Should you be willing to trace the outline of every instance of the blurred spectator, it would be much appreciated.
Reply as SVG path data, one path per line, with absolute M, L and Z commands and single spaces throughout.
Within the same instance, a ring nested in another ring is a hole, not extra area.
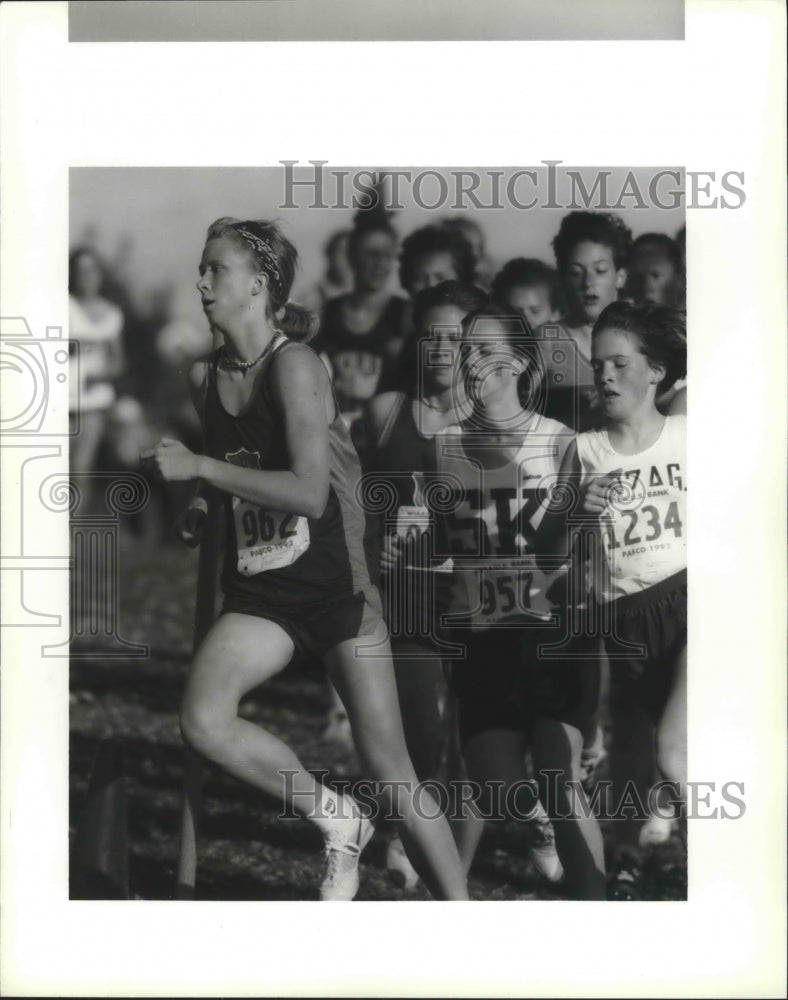
M 685 277 L 685 285 L 686 283 L 686 270 L 687 266 L 686 255 L 686 226 L 682 226 L 676 234 L 675 239 L 676 244 L 678 247 L 681 260 L 682 271 Z
M 187 374 L 193 362 L 210 351 L 212 347 L 212 336 L 206 328 L 200 329 L 185 317 L 175 317 L 164 324 L 158 332 L 155 342 L 155 354 L 157 366 L 156 392 L 151 401 L 153 414 L 163 436 L 173 436 L 192 449 L 200 445 L 200 422 L 188 390 Z
M 338 230 L 331 235 L 324 246 L 325 270 L 320 280 L 299 297 L 299 302 L 307 309 L 320 312 L 329 300 L 349 293 L 353 289 L 354 279 L 349 257 L 350 230 Z
M 384 213 L 368 211 L 359 213 L 349 239 L 349 259 L 353 274 L 353 291 L 330 301 L 324 306 L 319 334 L 309 343 L 311 347 L 323 356 L 331 373 L 340 411 L 345 422 L 352 428 L 363 407 L 392 377 L 410 322 L 410 309 L 408 301 L 388 290 L 396 258 L 397 237 Z
M 674 307 L 683 307 L 685 296 L 685 278 L 681 252 L 677 242 L 667 235 L 659 233 L 646 233 L 634 241 L 627 266 L 626 296 L 636 305 L 653 304 Z
M 467 215 L 446 217 L 441 223 L 442 227 L 465 240 L 472 252 L 475 263 L 475 273 L 474 280 L 476 284 L 486 290 L 490 289 L 494 269 L 491 259 L 487 256 L 485 235 L 481 226 Z
M 562 324 L 544 324 L 537 332 L 544 370 L 543 400 L 544 414 L 582 432 L 594 426 L 599 417 L 591 360 L 591 333 L 593 325 L 606 306 L 617 300 L 626 280 L 626 266 L 632 243 L 631 231 L 621 218 L 608 212 L 573 211 L 563 218 L 553 244 L 558 271 L 565 284 L 568 309 Z M 556 335 L 565 341 L 567 348 L 555 343 Z
M 69 465 L 74 473 L 86 473 L 94 470 L 98 450 L 104 435 L 108 413 L 116 398 L 114 382 L 123 372 L 124 362 L 122 343 L 123 313 L 117 305 L 103 297 L 104 268 L 95 251 L 84 246 L 72 251 L 69 260 L 69 338 L 78 343 L 78 356 L 72 356 L 69 409 L 72 430 L 78 425 L 79 430 L 72 440 Z M 86 491 L 89 483 L 83 481 Z
M 401 285 L 412 299 L 422 290 L 450 280 L 468 284 L 475 282 L 476 258 L 470 245 L 464 237 L 444 226 L 426 226 L 412 232 L 403 242 L 400 257 L 399 275 Z
M 540 260 L 531 258 L 516 258 L 507 262 L 492 280 L 491 291 L 494 299 L 522 315 L 532 330 L 545 323 L 557 323 L 566 313 L 566 299 L 562 283 L 558 274 L 554 269 Z

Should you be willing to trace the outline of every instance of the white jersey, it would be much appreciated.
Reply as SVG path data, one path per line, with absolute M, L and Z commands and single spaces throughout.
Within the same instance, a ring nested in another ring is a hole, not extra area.
M 641 591 L 686 568 L 686 417 L 682 415 L 666 416 L 661 435 L 651 447 L 635 455 L 623 455 L 612 449 L 606 429 L 579 434 L 576 440 L 582 473 L 581 486 L 591 479 L 618 472 L 621 486 L 615 488 L 600 524 L 603 556 L 598 565 L 589 568 L 589 580 L 599 600 L 607 601 Z
M 456 426 L 448 428 L 436 436 L 439 479 L 452 493 L 451 511 L 440 517 L 454 567 L 449 606 L 441 621 L 444 626 L 470 627 L 479 632 L 494 626 L 521 625 L 526 622 L 550 622 L 553 603 L 548 595 L 549 587 L 565 574 L 565 567 L 548 573 L 537 568 L 534 553 L 534 534 L 544 515 L 564 455 L 574 436 L 569 428 L 555 420 L 533 416 L 533 427 L 522 432 L 522 442 L 513 458 L 494 467 L 485 454 L 483 439 Z

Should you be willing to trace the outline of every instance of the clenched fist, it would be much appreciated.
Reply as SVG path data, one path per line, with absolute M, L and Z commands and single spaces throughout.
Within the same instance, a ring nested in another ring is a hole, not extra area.
M 166 482 L 173 482 L 186 481 L 199 478 L 199 461 L 200 457 L 189 450 L 180 441 L 164 438 L 154 448 L 140 455 L 142 464 L 152 469 L 161 478 Z
M 583 509 L 586 513 L 595 514 L 602 514 L 609 505 L 615 489 L 619 483 L 622 470 L 618 470 L 592 480 L 586 485 L 583 501 Z

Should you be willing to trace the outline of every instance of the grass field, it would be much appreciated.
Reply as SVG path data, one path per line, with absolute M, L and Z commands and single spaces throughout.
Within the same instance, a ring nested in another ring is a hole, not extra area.
M 102 658 L 100 648 L 84 642 L 73 648 L 70 682 L 71 720 L 70 761 L 71 843 L 87 800 L 88 784 L 101 742 L 109 738 L 121 746 L 124 760 L 122 784 L 126 802 L 129 894 L 133 898 L 160 900 L 173 898 L 178 852 L 183 751 L 177 719 L 180 694 L 190 663 L 198 555 L 182 546 L 137 538 L 123 525 L 120 538 L 120 633 L 124 639 L 150 645 L 147 658 Z M 196 896 L 202 900 L 315 900 L 321 876 L 321 838 L 316 830 L 303 820 L 279 820 L 280 804 L 211 768 L 206 776 Z M 354 753 L 320 740 L 329 701 L 323 675 L 313 664 L 293 665 L 244 701 L 241 710 L 246 718 L 257 721 L 289 743 L 309 769 L 329 769 L 329 780 L 361 778 Z M 552 900 L 564 898 L 561 885 L 549 885 L 529 865 L 525 832 L 515 826 L 491 823 L 487 828 L 469 880 L 472 899 L 479 900 Z M 649 899 L 686 899 L 686 863 L 677 836 L 649 862 L 645 892 Z M 386 837 L 377 834 L 362 857 L 359 900 L 428 899 L 422 887 L 408 893 L 391 881 L 384 868 Z

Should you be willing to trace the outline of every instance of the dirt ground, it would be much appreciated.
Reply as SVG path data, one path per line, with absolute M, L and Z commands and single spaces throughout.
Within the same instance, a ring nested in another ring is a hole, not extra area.
M 73 649 L 70 679 L 70 833 L 72 845 L 88 801 L 88 785 L 102 740 L 113 740 L 122 750 L 123 768 L 114 790 L 120 790 L 126 816 L 115 832 L 115 849 L 127 859 L 128 892 L 131 899 L 161 900 L 174 898 L 179 840 L 183 747 L 176 722 L 180 693 L 190 665 L 198 555 L 182 546 L 134 533 L 127 524 L 121 526 L 119 558 L 120 635 L 128 641 L 149 644 L 149 655 L 140 659 L 103 657 L 98 642 L 81 640 Z M 321 876 L 321 838 L 316 830 L 303 820 L 279 820 L 280 804 L 212 768 L 206 775 L 196 896 L 197 900 L 315 900 Z M 321 671 L 312 664 L 296 664 L 253 693 L 241 706 L 244 717 L 257 721 L 289 743 L 309 769 L 329 769 L 329 781 L 360 778 L 355 754 L 321 739 L 329 699 Z M 553 900 L 566 898 L 561 885 L 550 885 L 530 866 L 525 831 L 515 826 L 489 822 L 471 873 L 470 890 L 474 900 Z M 676 835 L 647 864 L 644 899 L 686 899 L 687 877 L 684 850 Z M 425 889 L 408 892 L 393 882 L 384 867 L 386 837 L 377 833 L 362 857 L 359 900 L 428 899 Z M 603 826 L 607 842 L 611 830 Z

